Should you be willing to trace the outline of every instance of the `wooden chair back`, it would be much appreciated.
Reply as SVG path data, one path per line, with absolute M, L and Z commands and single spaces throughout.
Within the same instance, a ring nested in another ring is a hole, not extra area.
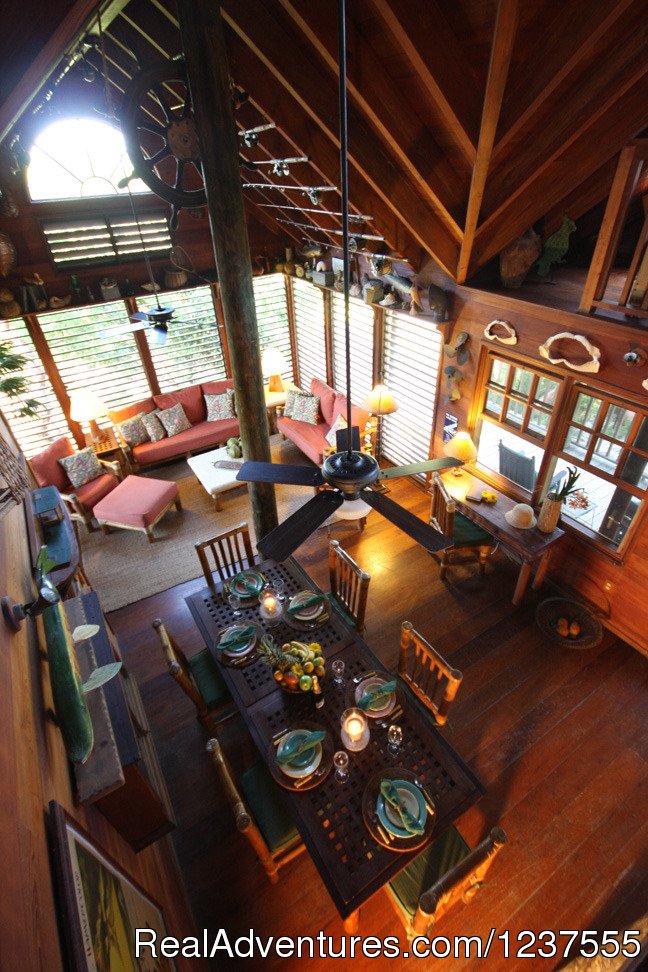
M 244 522 L 233 528 L 216 536 L 196 543 L 195 548 L 207 583 L 213 590 L 217 589 L 214 573 L 222 584 L 243 569 L 253 566 L 255 560 L 249 533 L 248 523 Z M 210 562 L 210 556 L 213 563 L 213 568 Z
M 237 829 L 248 839 L 264 868 L 271 883 L 277 883 L 279 875 L 279 867 L 293 858 L 304 849 L 303 843 L 299 842 L 275 854 L 272 853 L 239 790 L 229 763 L 218 740 L 212 737 L 207 744 L 207 750 L 210 754 L 224 793 L 231 808 Z
M 448 537 L 454 537 L 454 518 L 456 507 L 455 501 L 448 492 L 438 472 L 432 472 L 430 492 L 431 496 L 430 524 L 436 529 Z
M 209 714 L 210 710 L 194 682 L 186 656 L 169 633 L 161 619 L 157 618 L 151 623 L 158 635 L 163 652 L 171 675 L 194 704 L 200 719 L 205 719 Z
M 421 895 L 416 913 L 413 918 L 410 931 L 412 936 L 427 936 L 431 926 L 437 922 L 455 905 L 461 900 L 465 903 L 470 902 L 482 885 L 485 877 L 495 858 L 506 841 L 506 833 L 500 828 L 495 826 L 481 843 L 437 881 L 433 886 Z
M 353 619 L 358 631 L 364 631 L 368 590 L 371 577 L 361 569 L 336 540 L 331 540 L 329 546 L 329 564 L 330 590 L 331 594 L 349 616 Z
M 456 502 L 449 493 L 439 473 L 434 471 L 431 478 L 430 492 L 431 496 L 430 524 L 446 536 L 455 540 L 455 524 Z M 444 580 L 449 567 L 472 562 L 478 560 L 480 574 L 484 574 L 487 560 L 497 546 L 496 538 L 484 538 L 484 542 L 467 545 L 456 544 L 443 550 L 440 555 L 432 554 L 441 563 L 440 578 Z
M 410 689 L 432 714 L 437 724 L 441 726 L 446 723 L 449 708 L 455 697 L 463 677 L 462 673 L 450 666 L 446 660 L 415 630 L 410 622 L 406 621 L 401 624 L 401 635 L 398 674 Z

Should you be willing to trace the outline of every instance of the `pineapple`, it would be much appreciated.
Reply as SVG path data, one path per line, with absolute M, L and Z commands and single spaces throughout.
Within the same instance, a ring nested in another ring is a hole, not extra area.
M 261 639 L 258 645 L 257 650 L 258 654 L 272 667 L 274 671 L 284 672 L 290 669 L 294 662 L 294 657 L 288 654 L 270 638 L 266 636 Z

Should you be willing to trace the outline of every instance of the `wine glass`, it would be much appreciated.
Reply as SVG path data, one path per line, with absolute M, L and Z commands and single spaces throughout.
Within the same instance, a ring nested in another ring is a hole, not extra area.
M 279 601 L 282 602 L 286 599 L 285 586 L 285 582 L 282 578 L 278 578 L 274 580 L 273 586 L 276 593 Z
M 344 680 L 345 662 L 341 659 L 334 659 L 331 664 L 331 669 L 334 676 L 333 681 L 336 686 L 340 687 L 344 684 L 345 678 Z
M 344 751 L 338 751 L 334 753 L 333 761 L 335 768 L 334 774 L 336 781 L 342 783 L 347 781 L 349 774 L 348 766 L 349 760 L 348 754 Z
M 387 747 L 391 755 L 397 756 L 403 741 L 403 729 L 397 724 L 391 724 L 388 729 L 387 733 L 388 743 Z
M 241 599 L 239 595 L 235 593 L 229 593 L 228 597 L 228 601 L 232 609 L 232 615 L 234 619 L 238 619 L 242 616 L 241 607 Z

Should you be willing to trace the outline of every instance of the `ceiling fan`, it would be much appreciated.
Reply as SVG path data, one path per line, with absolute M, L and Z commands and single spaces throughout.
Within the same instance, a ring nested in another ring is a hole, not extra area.
M 338 433 L 338 450 L 326 459 L 320 469 L 305 466 L 251 461 L 244 462 L 236 480 L 316 487 L 328 485 L 282 523 L 257 542 L 257 547 L 264 557 L 282 562 L 313 532 L 344 503 L 360 498 L 430 552 L 437 552 L 451 545 L 453 541 L 383 494 L 369 488 L 380 479 L 392 479 L 462 464 L 453 458 L 435 459 L 382 470 L 374 457 L 353 448 L 352 433 L 350 356 L 349 291 L 350 280 L 347 141 L 345 0 L 338 0 L 338 30 L 341 191 L 343 233 L 343 273 L 345 314 L 347 429 Z M 346 448 L 339 448 L 342 440 L 346 440 Z

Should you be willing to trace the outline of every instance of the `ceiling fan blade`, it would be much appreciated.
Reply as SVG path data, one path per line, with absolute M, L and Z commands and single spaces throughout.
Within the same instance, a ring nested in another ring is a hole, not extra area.
M 277 464 L 264 462 L 248 461 L 242 465 L 236 479 L 251 482 L 265 482 L 279 484 L 311 486 L 315 487 L 323 484 L 324 480 L 320 469 L 304 465 Z
M 138 311 L 133 313 L 130 317 L 130 320 L 136 322 L 141 322 L 145 324 L 149 324 L 149 318 L 147 313 Z
M 379 474 L 378 480 L 393 479 L 427 472 L 431 472 L 463 465 L 463 461 L 451 457 L 445 458 L 432 459 L 411 464 L 382 469 Z
M 109 330 L 100 330 L 99 335 L 100 339 L 105 340 L 113 340 L 123 335 L 130 334 L 147 329 L 147 325 L 143 323 L 139 324 L 135 322 L 128 324 L 121 327 L 116 327 Z
M 302 507 L 258 542 L 257 547 L 262 555 L 277 562 L 285 560 L 344 502 L 342 494 L 336 490 L 326 490 L 318 493 Z
M 413 514 L 383 494 L 367 489 L 361 491 L 360 497 L 401 530 L 430 552 L 436 552 L 453 545 L 453 540 L 433 528 Z

